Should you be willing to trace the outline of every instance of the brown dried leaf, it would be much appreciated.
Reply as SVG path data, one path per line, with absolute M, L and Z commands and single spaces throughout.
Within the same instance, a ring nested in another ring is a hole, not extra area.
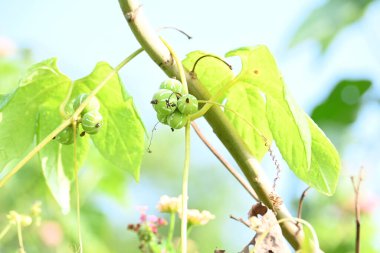
M 253 216 L 258 217 L 258 215 L 264 216 L 267 212 L 268 210 L 269 209 L 260 202 L 256 203 L 258 204 L 253 205 L 249 212 L 248 213 L 248 218 L 251 218 Z

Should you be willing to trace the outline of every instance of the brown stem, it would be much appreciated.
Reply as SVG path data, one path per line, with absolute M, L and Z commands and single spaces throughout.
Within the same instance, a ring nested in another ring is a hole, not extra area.
M 299 202 L 297 213 L 297 217 L 300 219 L 301 219 L 302 213 L 303 202 L 306 196 L 308 191 L 311 187 L 310 186 L 306 188 L 301 195 Z
M 225 167 L 232 175 L 243 187 L 256 201 L 260 201 L 259 200 L 256 194 L 252 188 L 244 179 L 234 168 L 219 152 L 215 149 L 203 134 L 196 123 L 193 121 L 191 124 L 193 128 L 199 137 L 202 141 L 209 149 L 215 156 Z
M 362 181 L 362 177 L 363 169 L 360 169 L 358 177 L 356 182 L 354 176 L 351 176 L 351 179 L 355 195 L 355 210 L 356 230 L 355 249 L 355 253 L 360 253 L 360 229 L 361 225 L 360 220 L 360 207 L 359 198 L 360 186 Z
M 217 59 L 224 63 L 226 65 L 232 70 L 232 66 L 228 63 L 219 57 L 214 55 L 209 54 L 205 54 L 207 55 L 204 55 L 198 58 L 195 62 L 191 71 L 190 72 L 190 73 L 194 73 L 195 71 L 195 69 L 199 61 L 203 59 L 203 58 L 210 57 Z
M 230 218 L 237 221 L 241 223 L 249 228 L 250 228 L 250 224 L 249 224 L 241 218 L 238 218 L 232 215 L 230 215 Z

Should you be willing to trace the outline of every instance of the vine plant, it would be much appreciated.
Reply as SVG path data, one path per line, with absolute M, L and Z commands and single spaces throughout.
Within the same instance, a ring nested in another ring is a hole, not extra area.
M 297 223 L 309 224 L 291 216 L 275 190 L 275 184 L 270 187 L 259 162 L 270 149 L 274 142 L 292 171 L 302 180 L 323 194 L 332 195 L 336 187 L 340 170 L 340 162 L 338 154 L 332 143 L 291 97 L 271 54 L 265 46 L 245 47 L 228 52 L 225 57 L 238 56 L 242 62 L 241 72 L 237 75 L 232 72 L 229 65 L 221 57 L 202 51 L 192 52 L 181 62 L 170 45 L 156 33 L 144 15 L 140 4 L 135 0 L 119 0 L 122 11 L 131 29 L 142 48 L 137 50 L 114 68 L 103 62 L 98 63 L 91 75 L 73 82 L 59 71 L 54 58 L 33 65 L 22 79 L 17 90 L 0 99 L 0 187 L 4 186 L 32 157 L 38 154 L 47 185 L 64 212 L 69 212 L 69 192 L 72 179 L 76 182 L 79 243 L 81 249 L 79 197 L 77 172 L 85 159 L 89 148 L 89 138 L 104 157 L 120 168 L 130 172 L 138 181 L 141 162 L 145 149 L 145 129 L 135 108 L 131 96 L 127 93 L 118 76 L 118 72 L 131 60 L 144 50 L 170 78 L 163 83 L 151 102 L 157 113 L 158 120 L 174 129 L 185 128 L 185 151 L 181 211 L 182 218 L 181 231 L 181 252 L 187 252 L 187 187 L 190 157 L 190 124 L 201 134 L 193 121 L 204 116 L 215 133 L 238 164 L 250 186 L 246 184 L 240 175 L 234 175 L 255 198 L 273 211 L 284 236 L 295 249 L 301 249 L 305 238 Z M 218 157 L 226 167 L 231 167 L 222 158 Z M 203 135 L 202 140 L 209 146 Z

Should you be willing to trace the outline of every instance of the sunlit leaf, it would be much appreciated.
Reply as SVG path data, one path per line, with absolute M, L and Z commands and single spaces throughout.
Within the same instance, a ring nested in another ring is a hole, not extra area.
M 145 145 L 145 130 L 141 120 L 134 106 L 132 97 L 127 94 L 117 74 L 116 75 L 107 82 L 107 83 L 96 96 L 100 103 L 100 111 L 104 120 L 104 124 L 98 134 L 90 136 L 96 147 L 102 155 L 114 165 L 121 169 L 129 171 L 138 181 L 141 163 Z M 74 84 L 74 89 L 73 98 L 81 93 L 89 93 L 114 70 L 106 63 L 99 63 L 90 75 L 78 80 Z
M 21 81 L 20 86 L 12 95 L 7 97 L 7 101 L 0 109 L 0 162 L 0 169 L 3 169 L 8 162 L 17 160 L 23 158 L 21 157 L 33 143 L 36 129 L 36 122 L 39 108 L 44 105 L 56 105 L 63 100 L 71 81 L 58 70 L 55 59 L 50 59 L 36 64 L 29 69 L 27 73 Z
M 242 48 L 229 52 L 226 56 L 239 56 L 242 61 L 242 70 L 236 78 L 241 82 L 247 83 L 262 93 L 265 98 L 265 113 L 254 105 L 254 104 L 240 108 L 242 114 L 254 113 L 255 109 L 260 110 L 261 116 L 252 123 L 256 126 L 264 125 L 261 121 L 268 122 L 269 128 L 283 157 L 287 162 L 290 168 L 298 175 L 302 171 L 309 168 L 311 159 L 311 136 L 307 121 L 302 111 L 293 100 L 287 91 L 282 77 L 272 56 L 268 49 L 264 46 L 259 46 L 250 48 Z M 269 130 L 258 128 L 262 132 L 266 132 Z M 252 145 L 251 141 L 248 145 Z M 236 96 L 235 99 L 240 99 Z
M 70 185 L 74 175 L 74 145 L 64 145 L 60 144 L 55 140 L 53 140 L 42 149 L 39 153 L 39 157 L 46 182 L 52 194 L 62 209 L 65 214 L 70 210 Z M 59 106 L 58 103 L 55 107 L 49 106 L 44 106 L 40 108 L 38 117 L 37 142 L 41 141 L 59 125 L 62 121 L 61 115 L 59 113 Z M 76 161 L 79 170 L 87 156 L 89 146 L 88 137 L 79 137 L 79 133 L 77 136 Z
M 234 75 L 230 68 L 224 63 L 220 60 L 212 57 L 203 57 L 197 64 L 195 70 L 196 77 L 199 79 L 203 86 L 207 88 L 211 95 L 215 95 L 225 84 L 233 79 Z M 184 66 L 188 71 L 192 70 L 195 63 L 199 58 L 205 55 L 211 55 L 205 52 L 199 51 L 195 51 L 188 54 L 186 58 L 182 62 Z M 219 101 L 223 100 L 225 94 L 220 97 Z

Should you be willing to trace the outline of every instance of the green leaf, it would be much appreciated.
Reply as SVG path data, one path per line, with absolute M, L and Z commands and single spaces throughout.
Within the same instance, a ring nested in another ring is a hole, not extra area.
M 325 51 L 329 45 L 341 30 L 360 19 L 364 14 L 367 7 L 374 0 L 330 0 L 321 6 L 312 11 L 312 12 L 297 30 L 290 43 L 290 47 L 293 47 L 306 40 L 314 40 L 320 44 L 322 51 Z
M 234 126 L 238 133 L 248 146 L 251 152 L 260 161 L 268 150 L 266 145 L 270 146 L 273 138 L 266 119 L 266 108 L 265 101 L 260 91 L 255 87 L 248 83 L 240 82 L 230 89 L 227 95 L 227 98 L 225 114 Z
M 318 191 L 327 195 L 331 195 L 335 192 L 338 181 L 341 168 L 341 164 L 338 152 L 334 146 L 320 128 L 314 123 L 312 119 L 307 116 L 312 137 L 312 154 L 311 165 L 308 170 L 304 170 L 297 174 L 300 178 L 311 186 L 318 190 Z
M 373 84 L 368 80 L 342 80 L 337 83 L 333 90 L 330 93 L 327 98 L 318 105 L 314 109 L 311 116 L 318 124 L 324 124 L 328 123 L 336 125 L 337 124 L 341 127 L 347 126 L 353 123 L 356 119 L 359 111 L 362 105 L 362 97 Z
M 311 136 L 307 121 L 301 109 L 295 103 L 290 95 L 287 91 L 281 75 L 271 54 L 265 46 L 257 46 L 259 47 L 241 48 L 227 53 L 227 56 L 239 56 L 242 61 L 242 70 L 233 82 L 238 82 L 230 89 L 232 90 L 241 83 L 245 83 L 250 85 L 260 91 L 265 97 L 265 116 L 262 111 L 260 117 L 253 123 L 256 127 L 262 125 L 263 129 L 258 129 L 263 133 L 268 133 L 267 126 L 259 121 L 268 121 L 269 128 L 283 157 L 286 161 L 291 169 L 298 175 L 302 171 L 310 167 L 311 157 Z M 242 109 L 243 115 L 255 110 L 254 104 L 250 105 L 246 105 Z M 237 95 L 234 99 L 240 99 Z M 249 145 L 254 145 L 250 141 Z M 261 145 L 257 142 L 256 145 Z
M 139 178 L 139 172 L 143 155 L 145 150 L 145 130 L 142 122 L 134 106 L 132 97 L 127 94 L 118 76 L 114 75 L 96 96 L 100 103 L 100 112 L 103 116 L 104 124 L 98 134 L 90 136 L 96 147 L 102 155 L 114 165 L 121 169 L 126 170 L 132 174 L 137 181 Z M 73 98 L 82 93 L 88 94 L 114 70 L 106 63 L 102 62 L 97 64 L 93 72 L 89 75 L 81 79 L 77 80 L 74 84 Z
M 42 149 L 39 153 L 39 157 L 46 182 L 52 194 L 62 209 L 63 213 L 67 213 L 70 209 L 70 185 L 74 175 L 74 145 L 63 145 L 54 140 L 53 140 Z M 59 105 L 57 102 L 56 106 L 44 106 L 40 108 L 38 117 L 37 134 L 37 142 L 39 143 L 59 125 L 62 121 L 61 115 L 59 113 Z M 80 137 L 77 135 L 76 162 L 79 169 L 81 167 L 87 155 L 89 147 L 88 137 Z
M 46 105 L 54 105 L 63 100 L 71 81 L 64 74 L 60 73 L 56 65 L 56 59 L 49 59 L 32 66 L 27 72 L 25 76 L 20 82 L 20 86 L 12 95 L 7 96 L 6 103 L 2 103 L 0 110 L 0 170 L 4 169 L 7 163 L 20 159 L 31 146 L 34 140 L 35 129 L 38 111 L 41 106 Z
M 241 84 L 237 84 L 232 88 L 220 96 L 216 101 L 220 102 L 226 99 L 225 110 L 226 115 L 236 129 L 238 133 L 246 143 L 252 153 L 257 159 L 261 159 L 267 151 L 263 137 L 264 135 L 270 145 L 272 138 L 267 122 L 262 120 L 265 116 L 265 103 L 258 89 L 243 82 Z M 216 95 L 218 91 L 222 89 L 227 84 L 233 80 L 234 74 L 228 66 L 220 60 L 212 57 L 205 57 L 199 61 L 195 69 L 196 75 L 204 87 L 208 89 L 211 95 Z M 197 59 L 210 53 L 199 51 L 195 51 L 188 54 L 183 63 L 187 70 L 191 71 Z
M 224 63 L 220 60 L 213 57 L 203 57 L 197 64 L 195 70 L 196 77 L 199 79 L 203 86 L 207 88 L 211 95 L 215 95 L 224 85 L 233 79 L 234 75 L 230 68 Z M 186 70 L 191 71 L 196 61 L 201 57 L 205 55 L 209 55 L 211 54 L 201 51 L 195 51 L 187 54 L 187 56 L 182 62 Z M 219 101 L 223 100 L 224 96 L 220 97 Z

